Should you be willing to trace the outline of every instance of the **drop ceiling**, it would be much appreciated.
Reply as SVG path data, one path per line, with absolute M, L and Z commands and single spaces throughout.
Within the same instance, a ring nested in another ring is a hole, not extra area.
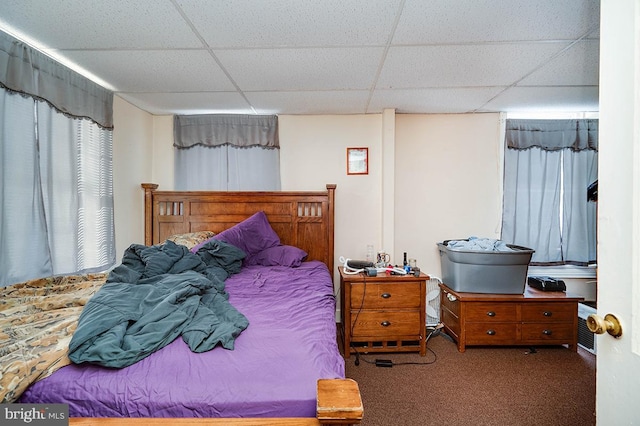
M 1 0 L 0 29 L 34 45 L 110 89 L 130 103 L 153 114 L 237 113 L 242 114 L 348 114 L 379 113 L 388 108 L 401 113 L 449 113 L 553 111 L 598 111 L 599 50 L 599 0 L 108 0 Z

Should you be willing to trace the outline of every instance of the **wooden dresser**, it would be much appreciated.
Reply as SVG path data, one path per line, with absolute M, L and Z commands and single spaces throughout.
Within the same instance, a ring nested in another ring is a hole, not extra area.
M 520 345 L 527 346 L 567 344 L 570 349 L 577 351 L 578 327 L 578 304 L 583 298 L 569 295 L 563 292 L 544 292 L 526 286 L 524 295 L 455 292 L 445 285 L 441 283 L 441 320 L 447 333 L 457 342 L 459 351 L 464 352 L 467 345 Z
M 423 273 L 418 277 L 411 275 L 392 275 L 380 274 L 375 277 L 368 277 L 361 273 L 355 275 L 345 274 L 344 269 L 340 267 L 341 302 L 341 327 L 345 358 L 349 357 L 352 352 L 401 352 L 418 351 L 423 357 L 426 353 L 425 329 L 426 313 L 426 281 L 430 278 Z

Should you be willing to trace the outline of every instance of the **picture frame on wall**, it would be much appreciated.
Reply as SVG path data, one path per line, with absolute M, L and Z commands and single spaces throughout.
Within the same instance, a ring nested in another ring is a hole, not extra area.
M 354 147 L 352 148 L 347 148 L 347 175 L 368 175 L 368 147 Z

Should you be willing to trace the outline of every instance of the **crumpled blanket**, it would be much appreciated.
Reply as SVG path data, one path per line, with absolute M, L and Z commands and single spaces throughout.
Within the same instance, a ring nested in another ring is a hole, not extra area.
M 466 240 L 451 240 L 447 242 L 447 247 L 452 250 L 479 251 L 487 251 L 510 252 L 515 250 L 511 248 L 503 241 L 496 239 L 470 237 Z
M 2 288 L 0 288 L 0 403 L 13 403 L 34 382 L 49 376 L 58 369 L 71 363 L 67 356 L 69 342 L 76 328 L 78 319 L 86 303 L 101 287 L 105 282 L 107 275 L 102 273 L 70 276 L 59 276 L 36 279 Z
M 187 248 L 169 241 L 155 246 L 132 245 L 125 252 L 122 264 L 110 273 L 106 283 L 88 302 L 79 319 L 77 328 L 69 345 L 69 359 L 76 364 L 87 362 L 115 368 L 122 368 L 134 363 L 167 345 L 180 335 L 194 353 L 207 351 L 219 344 L 227 349 L 233 350 L 235 338 L 248 326 L 248 320 L 228 302 L 228 295 L 224 290 L 224 281 L 230 274 L 239 272 L 245 253 L 232 245 L 212 239 L 194 255 Z

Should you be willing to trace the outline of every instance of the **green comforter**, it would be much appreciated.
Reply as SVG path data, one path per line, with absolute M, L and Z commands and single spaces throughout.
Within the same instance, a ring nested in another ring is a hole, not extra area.
M 89 362 L 109 367 L 121 368 L 132 364 L 167 345 L 180 335 L 193 352 L 203 352 L 212 349 L 218 344 L 227 349 L 233 349 L 235 339 L 248 325 L 247 319 L 228 302 L 228 295 L 224 290 L 224 281 L 231 274 L 239 272 L 245 254 L 242 250 L 223 242 L 211 240 L 194 255 L 187 248 L 169 241 L 155 246 L 132 245 L 125 252 L 122 264 L 111 271 L 106 283 L 89 301 L 84 308 L 78 322 L 78 326 L 69 345 L 69 359 L 75 363 Z

